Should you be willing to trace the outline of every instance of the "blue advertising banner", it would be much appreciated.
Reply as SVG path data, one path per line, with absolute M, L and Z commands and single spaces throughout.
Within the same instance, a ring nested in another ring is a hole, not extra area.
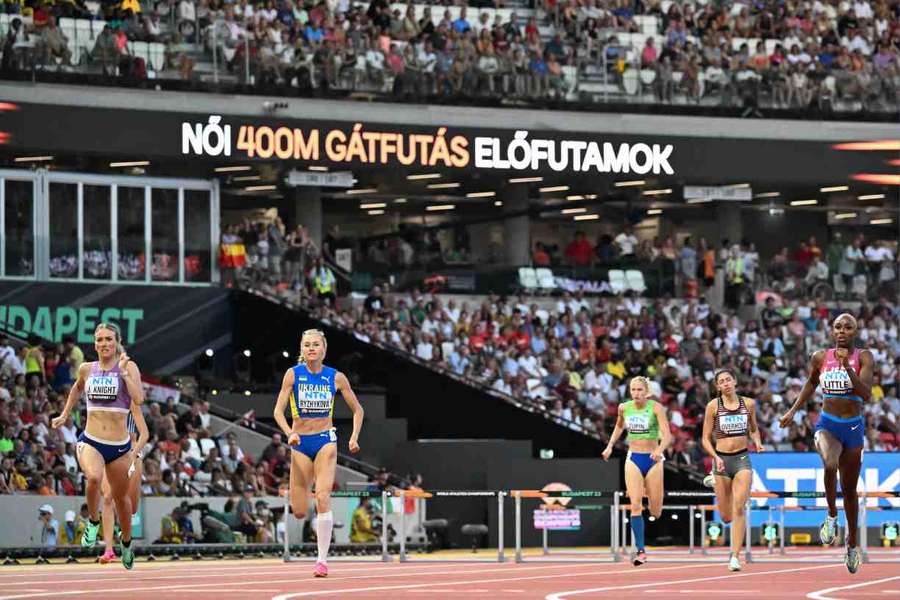
M 820 457 L 814 452 L 797 453 L 770 453 L 752 454 L 753 474 L 752 491 L 770 491 L 801 492 L 824 491 L 824 470 Z M 865 452 L 858 487 L 858 491 L 900 491 L 900 452 Z M 867 518 L 868 526 L 880 526 L 884 521 L 900 521 L 900 498 L 867 498 L 867 509 L 881 509 L 868 511 Z M 823 521 L 826 511 L 786 511 L 785 518 L 785 527 L 816 527 Z M 762 508 L 774 507 L 783 504 L 787 507 L 810 506 L 827 507 L 825 498 L 798 498 L 772 499 L 755 499 L 753 505 Z M 758 526 L 769 519 L 769 510 L 752 510 L 751 520 L 752 526 Z M 774 520 L 779 518 L 779 512 L 776 508 L 771 513 Z M 838 497 L 838 507 L 842 504 Z M 716 521 L 721 518 L 716 513 Z

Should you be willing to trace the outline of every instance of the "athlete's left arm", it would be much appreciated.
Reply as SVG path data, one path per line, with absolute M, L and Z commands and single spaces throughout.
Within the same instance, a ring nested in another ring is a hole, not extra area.
M 135 362 L 130 360 L 127 355 L 123 353 L 120 362 L 120 370 L 133 404 L 141 405 L 144 401 L 144 394 L 141 382 L 141 377 L 140 372 Z
M 845 356 L 842 361 L 842 365 L 848 374 L 852 384 L 854 393 L 862 398 L 866 402 L 870 401 L 873 381 L 874 358 L 869 350 L 864 350 L 859 354 L 860 366 L 860 371 L 859 376 L 849 364 L 849 357 Z
M 654 406 L 654 412 L 656 416 L 660 431 L 660 435 L 661 441 L 656 451 L 652 453 L 654 460 L 662 460 L 665 451 L 672 442 L 672 436 L 668 419 L 667 420 L 666 410 L 661 403 L 656 402 Z
M 338 372 L 335 377 L 336 388 L 340 391 L 345 401 L 353 413 L 353 429 L 349 443 L 349 449 L 351 453 L 357 453 L 359 450 L 358 437 L 362 427 L 364 416 L 364 410 L 351 387 L 348 379 L 342 372 Z
M 138 439 L 135 445 L 134 454 L 139 455 L 149 440 L 149 430 L 144 417 L 140 404 L 132 402 L 130 409 L 136 426 L 138 430 Z
M 764 450 L 761 438 L 761 433 L 758 426 L 756 411 L 757 407 L 755 399 L 746 398 L 745 401 L 745 405 L 747 406 L 749 415 L 749 429 L 750 437 L 756 446 L 757 452 L 763 452 Z

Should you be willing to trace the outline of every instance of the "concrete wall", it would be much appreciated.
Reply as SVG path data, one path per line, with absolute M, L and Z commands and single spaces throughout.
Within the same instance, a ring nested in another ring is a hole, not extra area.
M 41 537 L 41 525 L 38 520 L 38 508 L 44 504 L 50 504 L 54 509 L 54 516 L 60 523 L 60 528 L 64 527 L 65 511 L 70 510 L 78 511 L 85 501 L 84 497 L 50 497 L 26 495 L 3 496 L 0 505 L 0 520 L 3 524 L 0 536 L 0 547 L 39 546 Z M 228 497 L 184 498 L 149 497 L 142 499 L 142 507 L 139 513 L 143 518 L 144 532 L 138 542 L 142 544 L 152 543 L 159 538 L 162 518 L 183 501 L 207 503 L 212 510 L 222 511 Z M 335 542 L 341 544 L 349 543 L 350 524 L 353 511 L 358 505 L 358 500 L 353 498 L 333 498 L 332 505 L 336 524 L 341 523 L 344 527 L 334 529 Z M 288 521 L 289 537 L 292 543 L 300 541 L 304 522 L 290 517 Z M 262 498 L 272 507 L 284 507 L 284 499 L 274 497 L 254 498 L 254 502 Z M 192 511 L 190 515 L 196 532 L 202 532 L 199 511 Z M 407 532 L 412 531 L 419 519 L 418 515 L 407 515 Z M 389 514 L 387 522 L 399 532 L 399 514 Z

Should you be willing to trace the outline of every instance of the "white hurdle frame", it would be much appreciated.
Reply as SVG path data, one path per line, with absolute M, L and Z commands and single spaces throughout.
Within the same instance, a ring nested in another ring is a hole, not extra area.
M 409 493 L 405 490 L 397 490 L 395 496 L 401 497 L 401 503 L 405 504 L 405 498 L 410 497 L 424 500 L 435 497 L 480 498 L 489 498 L 496 497 L 497 501 L 498 527 L 498 546 L 496 558 L 469 557 L 465 558 L 446 558 L 428 559 L 428 562 L 459 562 L 463 563 L 480 562 L 496 562 L 501 563 L 506 562 L 504 543 L 504 501 L 508 493 L 501 490 L 497 491 L 489 490 L 484 491 L 472 490 L 440 490 Z M 399 517 L 400 538 L 399 547 L 399 562 L 410 562 L 410 557 L 406 550 L 405 515 L 405 510 L 401 510 Z

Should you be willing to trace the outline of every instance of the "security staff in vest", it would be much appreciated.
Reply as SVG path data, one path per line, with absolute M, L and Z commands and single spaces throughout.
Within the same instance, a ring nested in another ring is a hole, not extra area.
M 327 265 L 322 262 L 321 258 L 316 258 L 311 276 L 316 297 L 320 303 L 327 303 L 333 306 L 336 298 L 336 278 L 333 271 Z

